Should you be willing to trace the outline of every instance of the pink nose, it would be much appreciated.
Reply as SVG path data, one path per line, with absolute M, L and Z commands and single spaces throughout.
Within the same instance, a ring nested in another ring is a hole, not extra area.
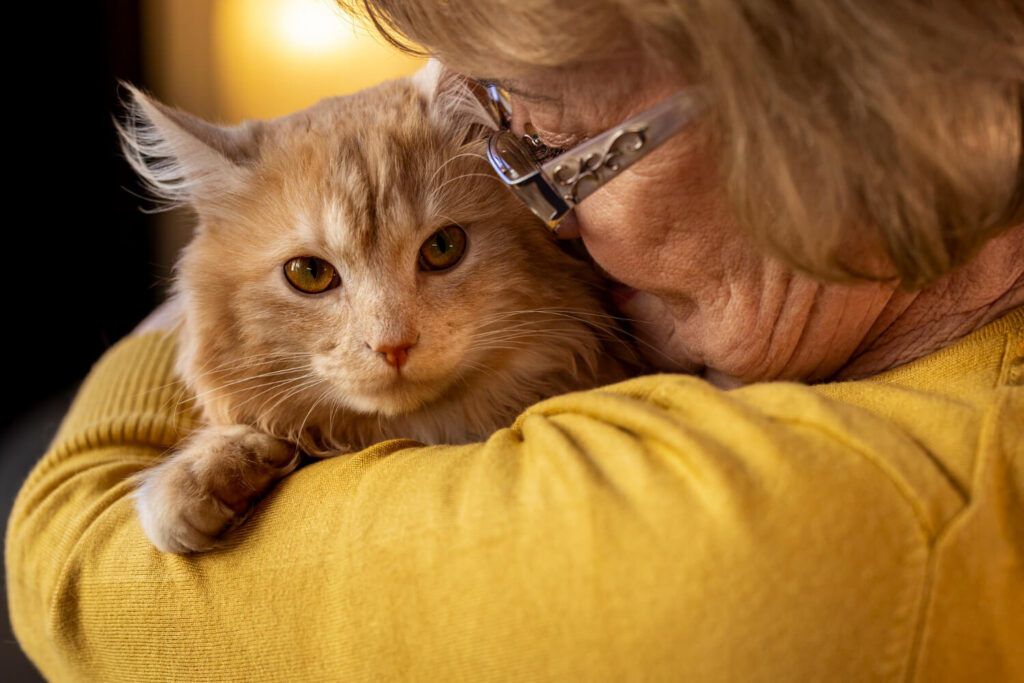
M 373 348 L 375 352 L 381 355 L 388 364 L 399 370 L 407 361 L 409 350 L 416 342 L 402 342 L 396 345 L 381 344 Z

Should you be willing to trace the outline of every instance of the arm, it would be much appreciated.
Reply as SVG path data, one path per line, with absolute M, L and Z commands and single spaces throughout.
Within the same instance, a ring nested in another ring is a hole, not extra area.
M 119 343 L 95 368 L 53 444 L 21 490 L 7 533 L 8 589 L 16 635 L 32 659 L 49 679 L 132 680 L 486 679 L 613 680 L 644 678 L 824 680 L 860 675 L 897 676 L 907 664 L 928 575 L 930 538 L 963 502 L 938 471 L 897 476 L 877 463 L 874 445 L 913 449 L 913 444 L 867 413 L 841 411 L 808 388 L 792 386 L 723 392 L 688 377 L 647 378 L 542 402 L 482 445 L 422 448 L 395 441 L 304 468 L 282 481 L 221 550 L 188 557 L 160 554 L 144 538 L 132 504 L 130 477 L 152 464 L 189 426 L 172 375 L 173 342 L 156 332 Z M 860 441 L 843 438 L 843 425 L 868 430 Z M 809 417 L 789 421 L 779 410 Z

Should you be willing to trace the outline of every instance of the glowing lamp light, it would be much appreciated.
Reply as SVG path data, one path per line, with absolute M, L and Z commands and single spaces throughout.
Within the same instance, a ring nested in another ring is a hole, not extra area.
M 358 40 L 353 26 L 345 21 L 339 21 L 339 12 L 322 1 L 314 0 L 290 0 L 283 2 L 277 2 L 275 25 L 278 34 L 287 44 L 290 49 L 297 51 L 305 51 L 323 54 L 345 47 Z
M 214 77 L 220 115 L 224 122 L 280 116 L 305 107 L 325 97 L 353 92 L 415 71 L 424 62 L 398 52 L 365 27 L 357 25 L 330 0 L 217 0 L 212 16 Z

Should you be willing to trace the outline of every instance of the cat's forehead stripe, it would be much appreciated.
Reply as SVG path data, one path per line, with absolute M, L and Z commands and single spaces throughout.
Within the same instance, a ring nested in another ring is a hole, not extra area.
M 465 159 L 451 159 L 458 147 L 427 113 L 413 89 L 393 87 L 376 90 L 371 113 L 363 96 L 330 99 L 318 105 L 319 118 L 311 125 L 313 113 L 281 122 L 280 157 L 274 161 L 288 179 L 289 195 L 297 204 L 320 216 L 313 218 L 311 244 L 323 244 L 340 259 L 347 251 L 355 258 L 384 251 L 406 245 L 411 232 L 434 227 L 443 218 L 449 222 L 459 222 L 450 216 L 462 205 L 466 189 L 461 182 L 454 184 L 446 181 L 465 172 Z M 302 152 L 300 163 L 295 163 L 297 152 Z
M 345 182 L 339 195 L 347 217 L 348 237 L 354 241 L 357 248 L 364 251 L 370 251 L 376 245 L 378 234 L 379 213 L 378 209 L 379 193 L 377 185 L 373 176 L 371 166 L 362 149 L 357 146 L 346 145 L 340 151 L 339 158 L 340 172 Z
M 421 217 L 424 200 L 424 174 L 429 176 L 432 166 L 428 160 L 438 152 L 432 147 L 436 143 L 426 130 L 403 130 L 410 126 L 423 125 L 417 118 L 407 121 L 394 122 L 396 130 L 375 130 L 341 144 L 338 150 L 337 163 L 341 181 L 338 193 L 348 218 L 349 236 L 357 249 L 368 251 L 378 246 L 384 236 L 395 231 L 403 233 L 411 226 L 404 224 Z

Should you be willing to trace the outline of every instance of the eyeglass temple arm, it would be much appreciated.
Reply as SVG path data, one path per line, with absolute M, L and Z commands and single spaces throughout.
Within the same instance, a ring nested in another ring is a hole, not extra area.
M 704 108 L 704 100 L 698 87 L 691 87 L 666 99 L 650 109 L 542 164 L 541 172 L 553 188 L 573 207 L 695 119 Z
M 488 95 L 487 104 L 488 108 L 498 124 L 499 128 L 507 128 L 510 126 L 512 110 L 510 102 L 503 91 L 497 85 L 486 83 L 483 85 Z

